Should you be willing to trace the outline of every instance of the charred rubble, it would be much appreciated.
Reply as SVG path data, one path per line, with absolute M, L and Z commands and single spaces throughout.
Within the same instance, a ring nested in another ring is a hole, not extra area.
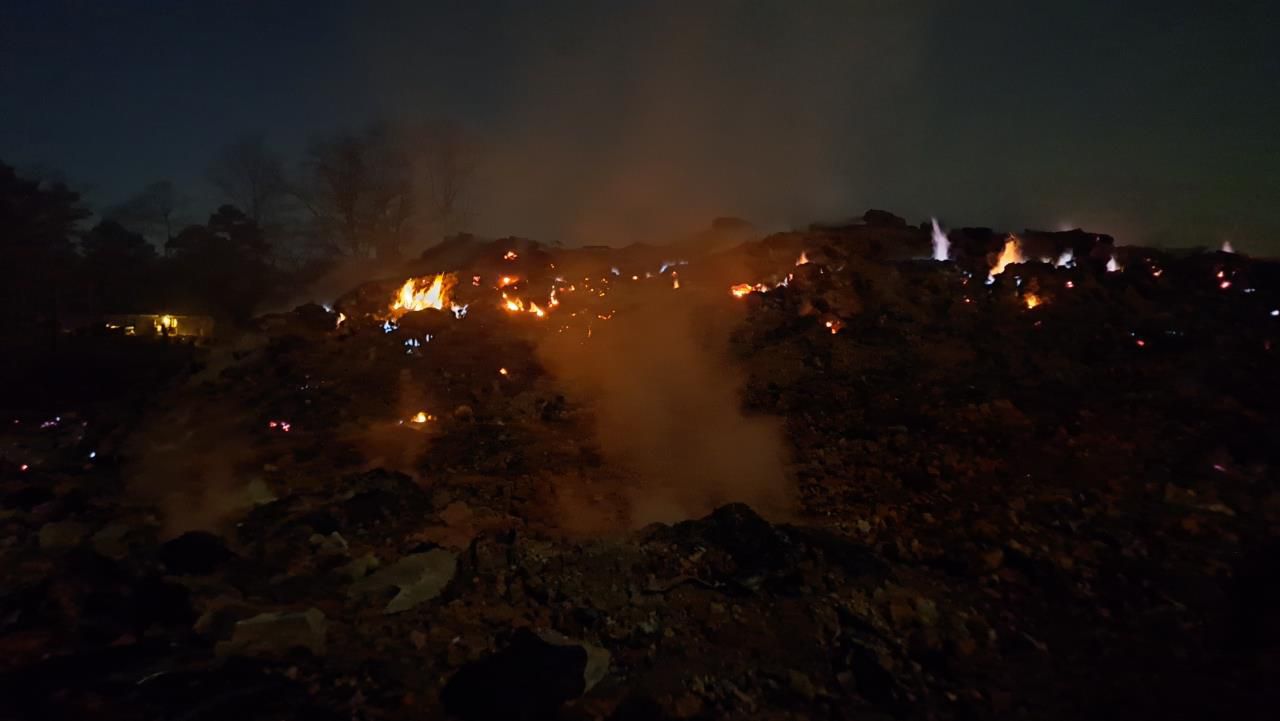
M 0 718 L 713 719 L 1260 717 L 1274 707 L 1280 628 L 1277 568 L 1280 264 L 1233 253 L 1127 247 L 1087 231 L 1002 233 L 976 227 L 953 230 L 942 262 L 933 230 L 876 210 L 861 220 L 741 241 L 756 231 L 732 218 L 678 245 L 564 249 L 523 239 L 452 238 L 409 264 L 401 275 L 360 285 L 330 304 L 259 317 L 245 333 L 200 345 L 128 338 L 163 355 L 165 376 L 76 407 L 14 410 L 0 438 Z M 718 489 L 667 522 L 641 522 L 632 511 L 652 483 L 618 461 L 597 434 L 599 411 L 546 360 L 549 335 L 586 346 L 656 303 L 696 307 L 695 328 L 725 327 L 725 363 L 741 371 L 740 412 L 777 421 L 785 450 L 787 503 L 757 508 Z

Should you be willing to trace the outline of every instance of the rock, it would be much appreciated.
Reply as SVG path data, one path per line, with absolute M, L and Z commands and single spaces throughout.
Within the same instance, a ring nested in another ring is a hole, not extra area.
M 44 524 L 39 530 L 39 547 L 44 550 L 55 550 L 72 548 L 79 544 L 88 532 L 88 528 L 83 524 L 73 521 L 63 521 Z
M 801 672 L 796 670 L 792 670 L 788 672 L 788 683 L 791 690 L 798 695 L 808 701 L 812 700 L 816 697 L 817 692 L 812 682 L 808 676 Z
M 349 546 L 345 539 L 337 531 L 326 535 L 322 535 L 318 533 L 312 535 L 308 540 L 316 550 L 318 554 L 325 555 L 344 555 L 348 550 Z
M 606 650 L 572 641 L 554 632 L 535 633 L 527 629 L 519 629 L 507 647 L 461 668 L 449 680 L 440 694 L 445 710 L 467 721 L 481 719 L 553 718 L 561 704 L 583 694 L 602 677 L 608 666 L 609 655 Z
M 358 580 L 363 578 L 368 575 L 371 571 L 379 567 L 380 563 L 377 557 L 371 552 L 344 564 L 337 571 L 353 580 Z
M 317 656 L 324 656 L 326 642 L 327 620 L 322 612 L 314 607 L 306 611 L 289 613 L 275 612 L 263 613 L 235 624 L 231 640 L 216 644 L 216 654 L 223 657 L 233 655 L 256 656 L 280 656 L 296 648 L 304 648 Z
M 384 609 L 385 614 L 393 614 L 408 610 L 439 595 L 455 574 L 457 566 L 457 555 L 441 549 L 435 549 L 422 553 L 412 554 L 352 584 L 349 595 L 355 597 L 379 593 L 393 587 L 399 591 Z
M 170 574 L 177 575 L 207 575 L 212 573 L 237 555 L 227 549 L 225 542 L 217 535 L 202 531 L 191 531 L 166 542 L 161 546 L 159 554 L 160 560 Z
M 108 558 L 119 560 L 125 557 L 128 553 L 128 547 L 123 538 L 131 529 L 129 525 L 117 523 L 108 525 L 93 535 L 90 539 L 90 544 L 96 552 Z

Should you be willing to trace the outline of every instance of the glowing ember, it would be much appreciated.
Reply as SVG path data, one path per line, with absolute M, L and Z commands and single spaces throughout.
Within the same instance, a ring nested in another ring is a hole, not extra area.
M 932 229 L 932 256 L 935 261 L 945 261 L 949 260 L 949 238 L 941 229 L 936 219 L 931 219 Z
M 420 411 L 410 419 L 410 423 L 420 424 L 424 424 L 430 421 L 436 420 L 436 416 L 428 414 L 424 411 Z
M 509 374 L 508 370 L 504 367 L 499 369 L 499 373 L 504 376 L 508 376 Z
M 1219 283 L 1219 288 L 1224 290 L 1231 288 L 1232 282 L 1228 280 L 1224 280 Z
M 402 285 L 395 297 L 390 308 L 393 314 L 398 316 L 406 312 L 430 309 L 442 310 L 450 304 L 450 292 L 457 279 L 453 275 L 441 273 L 431 277 L 411 278 Z
M 994 282 L 995 276 L 1003 273 L 1007 265 L 1021 263 L 1025 260 L 1022 252 L 1020 239 L 1013 235 L 1009 235 L 1000 254 L 989 272 L 987 280 L 988 285 Z
M 1069 289 L 1074 288 L 1074 284 L 1073 281 L 1069 280 L 1065 282 L 1065 287 Z
M 1037 295 L 1032 293 L 1028 293 L 1023 296 L 1023 299 L 1028 309 L 1033 309 L 1043 304 L 1043 300 Z
M 291 431 L 291 424 L 287 421 L 279 421 L 273 420 L 268 422 L 268 427 L 271 429 L 278 429 L 286 433 Z
M 518 254 L 514 251 L 507 251 L 503 257 L 504 260 L 509 261 L 515 260 L 518 258 Z
M 680 282 L 678 276 L 678 274 L 673 271 L 672 274 L 672 285 L 673 289 L 680 289 Z
M 29 465 L 24 463 L 20 467 L 20 471 L 25 472 L 29 470 Z
M 518 282 L 520 280 L 516 277 L 508 276 L 502 276 L 499 280 L 499 286 L 504 288 L 512 285 Z
M 843 327 L 843 322 L 838 319 L 831 319 L 824 322 L 824 326 L 829 330 L 831 334 L 838 334 Z

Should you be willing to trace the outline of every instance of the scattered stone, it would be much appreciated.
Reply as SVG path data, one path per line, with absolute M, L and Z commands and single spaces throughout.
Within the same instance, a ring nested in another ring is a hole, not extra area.
M 263 613 L 235 624 L 231 639 L 217 644 L 216 651 L 219 656 L 241 655 L 250 656 L 282 656 L 297 648 L 305 648 L 318 657 L 324 655 L 326 646 L 327 620 L 324 613 L 314 607 L 304 612 L 275 612 Z
M 39 533 L 39 545 L 42 550 L 64 550 L 77 546 L 83 539 L 88 532 L 88 527 L 81 523 L 73 521 L 50 522 L 41 526 Z
M 399 591 L 383 611 L 388 614 L 398 613 L 412 608 L 439 595 L 455 574 L 457 566 L 457 555 L 441 549 L 434 549 L 430 551 L 405 556 L 394 563 L 352 584 L 349 595 L 357 597 L 380 593 L 393 587 Z

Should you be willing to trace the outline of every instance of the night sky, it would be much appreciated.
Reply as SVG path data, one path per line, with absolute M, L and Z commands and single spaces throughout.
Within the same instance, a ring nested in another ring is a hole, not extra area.
M 916 222 L 935 214 L 947 225 L 984 224 L 1009 229 L 1083 227 L 1113 233 L 1122 244 L 1215 245 L 1229 238 L 1238 250 L 1280 254 L 1280 2 L 947 2 L 653 3 L 212 1 L 6 0 L 0 7 L 0 159 L 22 169 L 57 171 L 101 208 L 158 179 L 174 179 L 203 214 L 216 199 L 203 177 L 216 150 L 246 132 L 262 132 L 281 150 L 294 155 L 315 135 L 387 120 L 453 117 L 483 141 L 485 162 L 471 197 L 478 232 L 618 244 L 704 226 L 714 215 L 741 215 L 767 228 L 856 215 L 870 207 L 887 208 Z

